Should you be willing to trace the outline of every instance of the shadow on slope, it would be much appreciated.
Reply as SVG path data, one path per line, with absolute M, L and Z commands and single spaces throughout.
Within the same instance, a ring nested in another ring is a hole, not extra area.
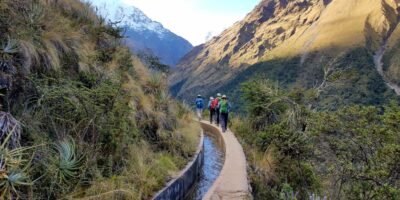
M 332 76 L 327 79 L 328 84 L 324 88 L 317 100 L 317 108 L 322 109 L 336 110 L 339 107 L 346 105 L 360 104 L 365 105 L 379 105 L 387 103 L 390 99 L 397 98 L 394 93 L 386 85 L 375 69 L 371 54 L 364 48 L 357 48 L 350 51 L 339 53 L 335 55 L 324 53 L 329 51 L 314 52 L 310 53 L 302 65 L 300 56 L 284 59 L 277 59 L 258 63 L 240 72 L 232 79 L 224 84 L 207 89 L 206 97 L 214 95 L 218 92 L 225 93 L 230 96 L 236 110 L 244 111 L 240 89 L 241 84 L 252 79 L 257 78 L 269 79 L 277 83 L 285 88 L 300 88 L 309 89 L 318 87 L 323 83 L 325 69 L 330 67 L 332 71 Z M 201 90 L 205 89 L 199 86 L 186 94 L 182 99 L 186 99 L 196 95 L 197 89 Z M 184 82 L 172 86 L 171 91 L 179 91 L 179 86 L 184 84 Z

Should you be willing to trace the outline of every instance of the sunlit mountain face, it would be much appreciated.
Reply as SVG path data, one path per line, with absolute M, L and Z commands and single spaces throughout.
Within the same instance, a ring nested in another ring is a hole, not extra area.
M 394 95 L 400 94 L 400 69 L 398 52 L 400 40 L 399 11 L 399 1 L 395 0 L 290 0 L 263 0 L 246 17 L 206 43 L 195 48 L 184 57 L 179 64 L 175 74 L 170 78 L 171 90 L 177 98 L 188 99 L 199 93 L 213 95 L 222 90 L 238 97 L 241 83 L 253 78 L 258 77 L 271 80 L 289 88 L 295 87 L 308 88 L 318 87 L 328 76 L 333 74 L 329 81 L 336 80 L 322 91 L 321 106 L 334 109 L 339 104 L 381 104 Z M 347 75 L 335 77 L 335 75 L 342 74 Z

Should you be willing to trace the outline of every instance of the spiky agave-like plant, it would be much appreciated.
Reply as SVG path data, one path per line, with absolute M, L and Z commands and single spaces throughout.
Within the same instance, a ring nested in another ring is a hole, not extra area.
M 0 199 L 8 198 L 12 199 L 13 195 L 18 197 L 20 192 L 18 191 L 17 187 L 22 186 L 31 186 L 32 184 L 27 173 L 22 170 L 18 170 L 6 172 L 7 171 L 0 170 Z
M 82 156 L 78 156 L 76 152 L 76 146 L 74 140 L 70 138 L 68 138 L 60 141 L 54 145 L 54 148 L 58 154 L 52 161 L 55 168 L 56 176 L 59 184 L 68 183 L 72 180 L 75 180 L 79 178 L 81 170 L 82 170 L 84 157 Z
M 32 184 L 29 178 L 28 173 L 29 169 L 31 165 L 31 159 L 25 159 L 29 157 L 27 151 L 36 147 L 19 147 L 10 149 L 8 144 L 12 138 L 13 134 L 17 129 L 17 125 L 15 125 L 7 136 L 3 141 L 0 147 L 0 199 L 6 199 L 4 198 L 12 199 L 19 196 L 19 192 L 17 188 L 21 186 L 31 186 Z

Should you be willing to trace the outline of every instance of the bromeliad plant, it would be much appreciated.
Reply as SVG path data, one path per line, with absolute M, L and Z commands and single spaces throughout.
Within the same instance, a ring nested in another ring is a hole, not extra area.
M 0 139 L 1 143 L 0 150 L 0 199 L 9 199 L 22 198 L 23 191 L 27 191 L 23 187 L 31 187 L 35 181 L 31 181 L 30 177 L 34 164 L 32 164 L 33 158 L 31 151 L 39 146 L 20 147 L 21 125 L 10 113 L 0 112 Z M 78 156 L 74 139 L 68 138 L 51 145 L 52 153 L 47 155 L 45 159 L 47 161 L 45 165 L 47 169 L 40 177 L 48 176 L 55 180 L 53 183 L 53 192 L 59 194 L 56 190 L 63 188 L 61 193 L 67 192 L 72 186 L 76 184 L 80 177 L 83 167 L 84 156 Z
M 71 139 L 65 139 L 55 144 L 55 149 L 58 153 L 58 156 L 53 161 L 56 168 L 56 176 L 59 183 L 67 183 L 73 179 L 78 179 L 81 171 L 82 169 L 84 157 L 83 156 L 79 157 L 76 152 L 76 147 L 75 142 Z
M 79 182 L 84 174 L 84 157 L 77 153 L 78 152 L 73 138 L 69 137 L 64 137 L 64 138 L 45 146 L 38 151 L 37 154 L 41 158 L 37 160 L 36 167 L 32 174 L 40 177 L 37 182 L 33 187 L 35 198 L 44 199 L 42 198 L 57 199 L 62 199 L 71 194 L 75 188 L 79 186 Z
M 44 166 L 45 166 L 47 171 L 46 176 L 48 180 L 51 180 L 51 184 L 49 188 L 48 194 L 52 194 L 54 198 L 59 198 L 67 194 L 73 190 L 73 188 L 77 186 L 80 179 L 83 173 L 82 172 L 84 168 L 84 156 L 79 156 L 74 140 L 71 138 L 65 138 L 52 145 L 52 148 L 47 152 L 52 152 L 45 160 Z
M 22 147 L 10 148 L 9 142 L 12 142 L 12 139 L 15 134 L 20 131 L 20 127 L 19 122 L 15 120 L 12 129 L 7 133 L 5 138 L 1 138 L 3 141 L 0 147 L 0 199 L 13 199 L 20 196 L 19 188 L 25 186 L 30 186 L 33 184 L 30 180 L 28 175 L 31 164 L 32 159 L 27 151 L 36 147 Z

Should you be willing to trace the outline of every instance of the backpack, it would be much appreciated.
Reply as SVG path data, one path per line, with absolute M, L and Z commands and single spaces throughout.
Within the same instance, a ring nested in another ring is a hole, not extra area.
M 226 100 L 222 100 L 220 106 L 220 112 L 223 113 L 228 113 L 229 105 L 227 101 Z
M 210 108 L 212 109 L 216 109 L 218 105 L 219 102 L 217 98 L 215 99 L 211 102 L 211 104 Z
M 196 101 L 196 105 L 198 109 L 199 109 L 203 108 L 204 104 L 203 106 L 203 100 L 201 99 L 197 99 Z

